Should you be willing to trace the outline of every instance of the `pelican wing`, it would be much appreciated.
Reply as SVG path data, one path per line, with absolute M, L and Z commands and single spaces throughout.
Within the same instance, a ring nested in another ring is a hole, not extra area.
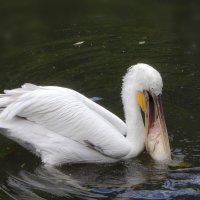
M 105 109 L 93 102 L 74 90 L 58 87 L 41 87 L 29 84 L 27 84 L 18 89 L 5 91 L 5 94 L 1 95 L 0 102 L 0 106 L 3 110 L 0 115 L 1 118 L 8 121 L 18 117 L 25 118 L 27 121 L 32 122 L 58 136 L 59 135 L 67 141 L 67 146 L 70 142 L 82 145 L 85 149 L 85 147 L 91 151 L 96 151 L 106 156 L 116 159 L 122 158 L 128 154 L 131 148 L 129 143 L 123 135 L 126 130 L 126 125 L 117 117 Z M 46 137 L 46 143 L 48 143 L 48 137 Z M 73 149 L 71 148 L 71 153 L 73 153 Z M 31 142 L 31 136 L 30 138 L 30 144 Z
M 52 86 L 47 86 L 45 87 L 41 87 L 47 89 L 60 91 L 64 93 L 66 92 L 70 92 L 74 95 L 85 104 L 89 108 L 94 111 L 103 118 L 113 125 L 119 132 L 120 133 L 125 136 L 127 132 L 127 128 L 125 123 L 118 117 L 106 109 L 101 106 L 97 104 L 96 103 L 77 92 L 73 90 L 67 88 Z

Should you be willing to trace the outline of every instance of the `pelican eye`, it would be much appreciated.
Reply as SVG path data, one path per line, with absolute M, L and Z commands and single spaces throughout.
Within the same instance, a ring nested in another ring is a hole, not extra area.
M 145 112 L 146 110 L 145 97 L 143 92 L 139 91 L 137 93 L 137 101 L 142 111 Z

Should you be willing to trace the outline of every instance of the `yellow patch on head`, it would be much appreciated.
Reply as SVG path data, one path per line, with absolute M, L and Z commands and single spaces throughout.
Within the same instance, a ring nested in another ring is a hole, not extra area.
M 141 108 L 144 113 L 146 111 L 145 98 L 144 93 L 140 91 L 138 91 L 137 94 L 137 101 Z

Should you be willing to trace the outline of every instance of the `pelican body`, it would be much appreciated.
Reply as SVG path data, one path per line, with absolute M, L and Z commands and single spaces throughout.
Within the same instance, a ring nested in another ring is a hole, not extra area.
M 44 164 L 51 165 L 60 165 L 66 163 L 71 163 L 94 162 L 94 163 L 111 162 L 132 158 L 137 156 L 146 148 L 152 158 L 158 161 L 169 161 L 171 157 L 169 142 L 160 99 L 163 83 L 159 72 L 152 67 L 146 64 L 138 64 L 129 68 L 123 79 L 122 90 L 121 94 L 125 117 L 125 123 L 115 115 L 106 109 L 76 91 L 66 88 L 54 86 L 38 86 L 31 84 L 25 84 L 20 88 L 9 90 L 5 90 L 0 96 L 0 126 L 2 134 L 15 141 L 39 156 Z M 141 112 L 144 112 L 145 118 L 144 123 Z

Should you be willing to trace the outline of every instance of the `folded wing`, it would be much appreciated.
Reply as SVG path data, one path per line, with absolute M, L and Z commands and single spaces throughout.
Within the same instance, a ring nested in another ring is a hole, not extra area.
M 70 89 L 58 87 L 42 87 L 29 84 L 26 84 L 21 88 L 5 91 L 5 94 L 0 95 L 0 106 L 2 110 L 0 118 L 7 121 L 12 120 L 15 118 L 24 118 L 27 122 L 32 122 L 50 131 L 54 134 L 59 135 L 68 140 L 68 146 L 70 141 L 74 142 L 87 148 L 91 151 L 95 151 L 103 155 L 116 159 L 122 158 L 128 154 L 130 150 L 130 145 L 126 138 L 123 136 L 126 131 L 126 125 L 116 116 L 76 91 Z M 73 154 L 73 149 L 71 145 L 70 150 Z M 45 142 L 49 143 L 48 136 Z

